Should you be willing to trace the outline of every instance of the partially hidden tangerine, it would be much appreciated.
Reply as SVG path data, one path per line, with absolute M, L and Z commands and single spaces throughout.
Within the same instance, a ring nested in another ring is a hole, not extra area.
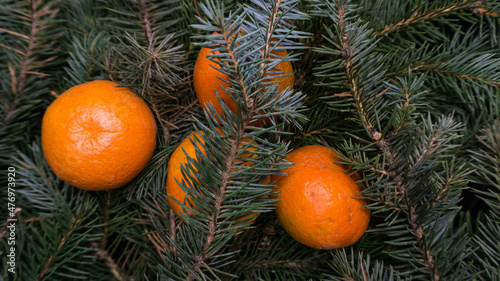
M 202 132 L 194 132 L 181 142 L 181 144 L 175 149 L 170 158 L 168 166 L 166 188 L 169 204 L 173 211 L 181 218 L 180 213 L 186 212 L 192 214 L 189 210 L 184 210 L 182 206 L 175 201 L 178 201 L 193 209 L 198 210 L 197 206 L 191 201 L 185 192 L 177 182 L 184 182 L 187 186 L 192 185 L 192 180 L 182 174 L 181 168 L 184 164 L 185 168 L 188 163 L 188 157 L 200 161 L 196 156 L 196 148 L 193 144 L 194 140 L 199 146 L 200 152 L 206 155 L 206 151 L 203 147 L 204 143 L 205 143 L 202 137 Z M 241 220 L 251 218 L 252 221 L 256 219 L 259 214 L 257 213 L 252 213 L 242 217 Z M 251 142 L 251 138 L 243 138 L 240 147 Z M 251 161 L 242 163 L 242 166 L 250 167 L 254 164 Z M 245 154 L 240 156 L 243 158 L 252 158 L 256 155 Z M 250 146 L 247 150 L 252 151 L 257 150 Z M 268 180 L 263 183 L 267 183 L 270 181 Z M 195 167 L 192 168 L 197 172 Z
M 203 109 L 206 110 L 209 103 L 211 103 L 218 114 L 222 117 L 222 107 L 217 97 L 216 92 L 219 96 L 226 104 L 233 113 L 237 114 L 237 106 L 233 99 L 223 91 L 229 89 L 230 85 L 224 81 L 229 81 L 229 76 L 223 73 L 218 70 L 219 66 L 218 64 L 208 59 L 207 55 L 217 54 L 212 49 L 203 47 L 200 51 L 196 60 L 193 73 L 193 82 L 195 91 L 198 99 Z M 267 74 L 268 79 L 264 82 L 276 82 L 278 85 L 278 91 L 282 92 L 288 88 L 293 88 L 294 82 L 293 68 L 291 61 L 283 61 L 275 67 L 280 74 Z M 287 50 L 283 51 L 273 51 L 272 53 L 281 57 L 287 56 Z M 266 118 L 254 125 L 260 126 L 269 123 L 270 119 Z M 282 77 L 272 78 L 278 75 Z

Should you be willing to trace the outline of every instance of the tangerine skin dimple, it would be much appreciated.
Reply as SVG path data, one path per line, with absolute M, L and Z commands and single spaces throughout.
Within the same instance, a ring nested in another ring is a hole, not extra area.
M 369 209 L 363 208 L 366 204 L 365 200 L 352 198 L 361 196 L 359 192 L 360 188 L 355 179 L 344 172 L 346 169 L 342 165 L 334 162 L 340 160 L 332 149 L 316 145 L 312 145 L 299 148 L 291 152 L 285 159 L 290 162 L 294 163 L 292 167 L 283 171 L 288 175 L 272 177 L 276 182 L 279 201 L 276 207 L 276 214 L 284 229 L 297 241 L 310 247 L 321 249 L 333 249 L 348 246 L 357 241 L 364 233 L 368 225 L 370 213 Z

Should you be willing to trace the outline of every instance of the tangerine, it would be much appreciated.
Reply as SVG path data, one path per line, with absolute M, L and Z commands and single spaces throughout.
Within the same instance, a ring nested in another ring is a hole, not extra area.
M 196 60 L 193 73 L 193 82 L 195 91 L 198 99 L 203 109 L 207 110 L 208 103 L 211 103 L 219 116 L 222 116 L 222 107 L 217 97 L 216 92 L 233 113 L 237 114 L 237 106 L 234 100 L 222 89 L 229 89 L 230 85 L 224 81 L 229 81 L 229 76 L 219 71 L 220 66 L 216 63 L 208 59 L 207 55 L 218 53 L 209 48 L 203 47 L 200 51 Z M 269 73 L 265 76 L 270 78 L 264 82 L 277 82 L 279 92 L 284 92 L 288 87 L 293 88 L 294 82 L 293 68 L 290 61 L 283 61 L 275 67 L 280 74 Z M 281 51 L 272 51 L 273 54 L 283 57 L 287 56 L 287 50 Z M 269 123 L 270 119 L 266 118 L 261 122 L 256 125 L 258 126 Z M 272 77 L 280 75 L 278 77 Z
M 354 178 L 345 173 L 346 168 L 342 165 L 334 162 L 340 160 L 333 149 L 317 145 L 312 145 L 299 148 L 289 153 L 285 159 L 296 164 L 285 170 L 286 176 L 273 176 L 276 183 L 279 200 L 275 210 L 280 223 L 291 236 L 301 243 L 313 248 L 324 249 L 334 249 L 349 246 L 358 240 L 364 233 L 368 226 L 370 211 L 363 207 L 367 203 L 362 199 L 352 198 L 361 196 L 359 186 Z
M 199 160 L 196 156 L 196 147 L 193 143 L 204 145 L 204 141 L 201 132 L 194 132 L 185 139 L 181 143 L 174 151 L 171 156 L 168 165 L 166 189 L 169 203 L 174 212 L 180 217 L 179 213 L 186 212 L 183 208 L 177 201 L 181 202 L 190 207 L 196 209 L 198 209 L 189 198 L 186 193 L 177 182 L 183 182 L 188 186 L 192 185 L 192 180 L 188 177 L 183 175 L 181 169 L 182 165 L 186 166 L 188 163 L 188 157 L 199 161 Z M 240 221 L 251 217 L 253 222 L 259 214 L 257 213 L 252 213 L 242 217 Z M 251 142 L 251 138 L 243 138 L 240 147 Z M 240 158 L 252 158 L 256 155 L 244 154 Z M 245 162 L 240 165 L 248 167 L 254 164 L 251 162 Z M 203 146 L 199 146 L 200 152 L 206 155 L 206 151 Z M 247 151 L 255 151 L 256 149 L 248 146 Z M 192 172 L 198 172 L 197 167 L 192 167 L 194 171 Z M 268 183 L 270 179 L 265 179 L 264 184 Z M 189 210 L 186 210 L 187 213 L 192 214 Z M 191 170 L 186 172 L 191 173 Z
M 43 117 L 41 137 L 42 147 L 46 160 L 50 167 L 59 178 L 75 187 L 87 190 L 104 190 L 117 188 L 123 186 L 137 176 L 150 160 L 156 147 L 156 137 L 157 129 L 154 116 L 145 101 L 127 88 L 110 81 L 97 80 L 85 83 L 72 87 L 59 96 L 47 109 Z

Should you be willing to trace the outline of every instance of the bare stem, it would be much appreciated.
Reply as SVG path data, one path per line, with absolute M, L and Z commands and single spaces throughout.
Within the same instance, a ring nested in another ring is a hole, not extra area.
M 106 264 L 110 269 L 113 275 L 116 279 L 120 281 L 124 281 L 129 280 L 121 271 L 119 267 L 113 259 L 105 249 L 101 247 L 98 247 L 97 243 L 93 242 L 95 243 L 90 244 L 95 248 L 97 248 L 97 255 L 100 259 L 104 260 Z
M 140 10 L 142 15 L 142 17 L 144 24 L 144 29 L 146 40 L 148 43 L 149 44 L 152 37 L 152 31 L 149 13 L 148 7 L 147 6 L 145 0 L 140 0 L 139 2 L 140 6 Z M 154 50 L 154 46 L 150 46 L 150 47 L 152 51 Z

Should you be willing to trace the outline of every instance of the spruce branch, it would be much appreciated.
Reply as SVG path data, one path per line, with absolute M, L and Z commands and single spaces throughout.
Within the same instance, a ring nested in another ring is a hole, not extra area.
M 36 0 L 31 0 L 31 12 L 30 17 L 31 25 L 29 29 L 29 35 L 25 36 L 20 36 L 28 41 L 26 48 L 26 50 L 22 51 L 23 58 L 16 78 L 12 77 L 12 83 L 15 96 L 13 103 L 14 104 L 18 102 L 18 95 L 24 91 L 28 74 L 33 74 L 32 56 L 39 44 L 41 44 L 38 39 L 40 31 L 51 26 L 41 24 L 41 18 L 46 17 L 53 19 L 59 11 L 47 5 L 39 7 L 42 1 Z M 45 58 L 45 63 L 55 59 L 54 57 Z M 15 105 L 13 104 L 11 111 L 15 109 Z M 14 33 L 18 36 L 22 34 Z M 11 116 L 8 113 L 7 116 Z
M 105 222 L 103 233 L 103 239 L 101 244 L 103 248 L 105 248 L 107 244 L 107 240 L 109 229 L 110 209 L 111 199 L 111 191 L 108 190 L 106 193 L 107 196 L 106 201 L 104 208 L 104 224 Z
M 291 280 L 299 278 L 304 275 L 310 278 L 320 278 L 320 273 L 324 264 L 324 260 L 328 254 L 321 251 L 312 251 L 307 247 L 298 243 L 292 238 L 275 222 L 271 220 L 257 229 L 252 230 L 237 238 L 237 243 L 241 244 L 240 251 L 236 254 L 237 260 L 231 267 L 231 272 L 241 272 L 239 279 L 249 280 L 255 276 L 260 276 L 265 280 Z M 263 276 L 270 276 L 266 278 Z
M 203 248 L 203 254 L 193 258 L 196 262 L 193 267 L 193 272 L 198 273 L 205 264 L 205 261 L 210 257 L 208 253 L 210 248 L 212 245 L 218 226 L 218 220 L 221 214 L 221 211 L 224 199 L 231 174 L 235 166 L 235 162 L 244 132 L 247 128 L 251 110 L 247 110 L 246 114 L 242 115 L 242 120 L 238 123 L 239 127 L 234 139 L 229 139 L 229 150 L 226 156 L 225 164 L 223 169 L 221 172 L 221 177 L 219 189 L 214 198 L 215 205 L 213 213 L 208 222 L 208 229 Z M 229 66 L 236 70 L 235 73 L 234 78 L 237 82 L 243 96 L 243 101 L 247 108 L 254 105 L 249 104 L 246 84 L 244 82 L 240 70 L 239 63 L 233 50 L 231 47 L 232 38 L 231 37 L 232 30 L 228 30 L 225 23 L 221 20 L 220 25 L 222 39 L 227 53 L 230 59 Z M 194 274 L 189 274 L 186 278 L 186 280 L 194 280 L 195 278 Z
M 221 183 L 218 192 L 215 196 L 215 209 L 213 215 L 208 222 L 208 235 L 206 236 L 203 251 L 204 254 L 196 258 L 195 257 L 196 263 L 193 268 L 193 272 L 199 272 L 200 268 L 205 264 L 205 262 L 209 256 L 208 253 L 216 234 L 218 225 L 218 220 L 221 214 L 223 203 L 230 177 L 235 165 L 235 161 L 243 136 L 243 131 L 240 131 L 240 134 L 237 135 L 235 140 L 231 139 L 229 140 L 230 144 L 230 150 L 227 156 L 225 165 L 224 169 L 221 174 Z M 195 276 L 193 275 L 188 275 L 186 280 L 194 280 Z M 246 127 L 245 120 L 244 118 L 243 121 L 242 128 Z
M 395 270 L 390 266 L 386 267 L 383 261 L 375 260 L 371 259 L 370 255 L 366 255 L 362 252 L 356 252 L 351 248 L 349 255 L 346 249 L 339 249 L 331 252 L 332 260 L 329 264 L 330 267 L 337 275 L 327 274 L 324 275 L 324 280 L 347 281 L 362 281 L 371 280 L 375 281 L 396 280 L 408 280 L 410 279 L 400 277 L 400 273 Z
M 37 75 L 41 77 L 46 75 L 41 71 L 45 65 L 56 59 L 54 56 L 42 58 L 39 54 L 35 55 L 47 42 L 40 38 L 44 30 L 50 28 L 50 20 L 54 19 L 58 12 L 58 10 L 54 8 L 50 2 L 42 5 L 42 1 L 36 0 L 31 0 L 28 7 L 19 7 L 20 11 L 12 10 L 10 16 L 17 18 L 23 17 L 30 22 L 30 24 L 26 34 L 3 28 L 0 30 L 21 39 L 25 45 L 17 49 L 2 43 L 2 45 L 5 49 L 13 51 L 22 56 L 14 63 L 8 61 L 8 67 L 11 77 L 10 83 L 13 96 L 5 107 L 0 125 L 0 134 L 5 133 L 8 125 L 18 110 L 20 105 L 21 96 L 24 94 L 30 75 Z
M 142 207 L 148 211 L 148 213 L 142 215 L 150 218 L 144 220 L 152 224 L 155 224 L 155 221 L 162 220 L 169 224 L 167 230 L 171 239 L 175 239 L 175 233 L 176 229 L 175 220 L 175 212 L 172 218 L 172 212 L 171 208 L 168 216 L 164 209 L 165 206 L 158 201 L 154 195 L 147 198 L 152 201 L 151 207 Z M 165 251 L 170 250 L 175 252 L 175 248 L 164 239 L 162 234 L 158 232 L 151 230 L 144 230 L 147 234 L 148 239 L 154 244 L 155 249 L 160 257 L 165 255 Z M 159 226 L 157 229 L 161 229 Z
M 250 103 L 247 91 L 248 91 L 247 87 L 243 80 L 243 77 L 240 71 L 241 71 L 238 60 L 236 57 L 235 53 L 231 47 L 231 42 L 232 40 L 230 32 L 232 33 L 235 31 L 228 29 L 225 23 L 221 23 L 220 26 L 222 37 L 224 44 L 225 50 L 229 56 L 230 60 L 227 66 L 235 70 L 234 78 L 237 82 L 242 94 L 244 103 L 249 109 L 246 114 L 242 116 L 242 127 L 241 129 L 245 130 L 249 119 L 249 115 L 252 109 L 255 105 L 254 103 Z
M 376 128 L 369 116 L 370 104 L 373 98 L 378 98 L 386 92 L 385 89 L 375 96 L 367 100 L 364 95 L 365 85 L 359 83 L 362 81 L 358 76 L 360 74 L 357 69 L 353 69 L 353 67 L 358 67 L 353 65 L 353 59 L 365 53 L 370 51 L 370 46 L 366 49 L 359 48 L 360 50 L 355 49 L 351 32 L 346 25 L 346 19 L 349 7 L 348 6 L 349 1 L 339 1 L 337 7 L 332 6 L 335 4 L 328 4 L 330 9 L 334 10 L 339 32 L 338 37 L 340 50 L 340 56 L 343 61 L 342 66 L 346 76 L 347 82 L 349 86 L 349 96 L 352 97 L 355 107 L 364 127 L 376 146 L 384 153 L 388 167 L 392 166 L 393 156 L 391 145 Z M 362 34 L 360 37 L 366 40 Z
M 170 130 L 179 128 L 178 124 L 169 120 L 169 116 L 182 112 L 179 106 L 179 99 L 183 102 L 190 90 L 186 86 L 190 81 L 186 60 L 188 57 L 184 50 L 184 45 L 177 40 L 186 33 L 177 27 L 183 20 L 180 1 L 167 1 L 139 0 L 137 1 L 117 1 L 113 8 L 109 9 L 112 23 L 111 33 L 115 34 L 116 38 L 106 56 L 106 63 L 101 65 L 113 79 L 124 85 L 129 87 L 135 92 L 142 95 L 149 102 L 154 113 L 159 122 L 164 140 L 168 143 L 171 137 Z M 128 19 L 125 23 L 124 18 Z
M 461 78 L 465 78 L 470 80 L 474 80 L 485 83 L 500 87 L 500 81 L 486 79 L 484 78 L 468 74 L 455 73 L 451 71 L 442 69 L 440 68 L 446 65 L 446 62 L 441 62 L 437 64 L 420 64 L 416 66 L 410 68 L 406 71 L 401 71 L 397 73 L 397 76 L 405 75 L 408 74 L 408 70 L 415 72 L 423 71 L 428 72 L 435 72 L 444 75 L 449 76 L 453 76 Z
M 405 208 L 408 213 L 409 221 L 412 231 L 416 238 L 417 244 L 417 248 L 419 249 L 427 270 L 433 281 L 439 281 L 440 277 L 435 266 L 434 261 L 434 257 L 433 253 L 429 250 L 427 245 L 425 242 L 425 237 L 424 230 L 419 219 L 419 215 L 416 210 L 416 208 L 411 206 L 408 200 L 404 200 L 405 204 L 406 204 Z
M 382 36 L 386 34 L 394 31 L 400 28 L 417 22 L 426 21 L 434 18 L 443 16 L 456 11 L 466 8 L 470 6 L 472 2 L 471 0 L 463 0 L 461 1 L 455 1 L 455 3 L 451 3 L 434 9 L 428 10 L 419 10 L 420 7 L 415 7 L 413 12 L 410 17 L 401 20 L 395 23 L 388 24 L 383 30 L 377 32 L 376 36 Z M 422 2 L 421 6 L 425 6 L 427 4 Z
M 288 110 L 286 115 L 293 123 L 301 115 L 296 112 L 300 104 L 301 94 L 292 94 L 289 89 L 281 96 L 276 92 L 277 87 L 263 82 L 265 74 L 278 63 L 287 58 L 270 57 L 264 52 L 271 52 L 275 47 L 266 46 L 275 38 L 267 33 L 279 28 L 286 35 L 278 35 L 285 50 L 287 46 L 286 34 L 294 33 L 287 30 L 283 22 L 287 17 L 298 17 L 296 12 L 287 14 L 285 9 L 294 9 L 294 1 L 280 2 L 285 12 L 279 9 L 267 9 L 276 5 L 272 0 L 265 3 L 256 1 L 250 5 L 244 5 L 228 16 L 224 16 L 224 6 L 211 0 L 199 6 L 206 18 L 199 18 L 201 24 L 193 26 L 199 29 L 218 33 L 197 37 L 208 41 L 199 45 L 213 49 L 215 54 L 206 57 L 219 65 L 219 70 L 229 76 L 224 80 L 231 86 L 224 90 L 237 104 L 238 112 L 232 112 L 224 102 L 220 100 L 223 111 L 221 117 L 210 104 L 205 110 L 207 125 L 196 119 L 195 128 L 200 131 L 202 140 L 191 141 L 196 150 L 196 159 L 188 157 L 188 164 L 181 167 L 184 179 L 175 179 L 186 193 L 186 200 L 176 202 L 191 213 L 180 213 L 187 226 L 180 225 L 176 240 L 170 238 L 170 242 L 176 246 L 179 265 L 172 268 L 180 271 L 178 273 L 170 272 L 171 278 L 182 276 L 186 280 L 224 276 L 237 277 L 226 270 L 234 261 L 236 250 L 231 250 L 228 244 L 242 228 L 247 229 L 252 220 L 243 217 L 253 213 L 270 211 L 273 200 L 262 195 L 272 193 L 267 185 L 258 183 L 266 176 L 277 172 L 287 163 L 279 163 L 286 148 L 282 143 L 271 143 L 263 137 L 265 132 L 279 133 L 275 127 L 265 129 L 252 126 L 252 121 L 268 117 L 273 113 L 259 114 L 261 107 L 271 111 L 277 102 L 283 105 L 283 111 Z M 167 259 L 174 260 L 173 254 L 169 254 Z M 243 138 L 250 138 L 251 142 L 243 142 Z M 221 124 L 216 124 L 215 119 L 221 120 Z M 252 165 L 245 165 L 248 160 Z M 269 171 L 271 165 L 275 166 Z
M 453 219 L 457 213 L 458 194 L 467 182 L 459 179 L 468 175 L 462 166 L 446 173 L 447 177 L 442 177 L 449 158 L 457 146 L 450 143 L 460 137 L 457 133 L 461 127 L 454 122 L 451 117 L 441 117 L 434 123 L 431 118 L 423 119 L 416 106 L 423 101 L 428 92 L 420 89 L 425 87 L 426 75 L 414 75 L 411 67 L 407 73 L 407 78 L 384 80 L 388 66 L 383 63 L 388 58 L 377 52 L 377 45 L 385 44 L 374 38 L 370 30 L 361 24 L 359 19 L 352 16 L 356 8 L 350 5 L 348 1 L 337 1 L 333 3 L 326 1 L 314 1 L 316 12 L 319 16 L 331 17 L 332 27 L 327 27 L 329 37 L 324 37 L 332 45 L 316 49 L 318 53 L 333 55 L 339 59 L 324 63 L 318 69 L 321 77 L 329 75 L 334 76 L 322 84 L 331 88 L 333 92 L 327 99 L 332 108 L 342 110 L 352 107 L 352 111 L 356 116 L 357 125 L 363 128 L 368 138 L 349 133 L 352 138 L 361 142 L 364 146 L 346 143 L 344 149 L 355 155 L 360 151 L 367 150 L 357 157 L 356 161 L 351 160 L 352 156 L 345 158 L 346 163 L 355 170 L 370 171 L 364 181 L 371 184 L 361 193 L 373 202 L 369 207 L 373 212 L 386 214 L 385 222 L 369 232 L 375 233 L 382 232 L 397 239 L 386 243 L 405 250 L 388 250 L 387 254 L 401 261 L 412 257 L 411 266 L 400 266 L 397 270 L 411 270 L 417 279 L 425 279 L 430 277 L 434 280 L 441 280 L 450 275 L 458 275 L 452 268 L 463 266 L 459 251 L 451 247 L 439 246 L 429 242 L 447 235 L 455 235 L 448 231 Z M 367 148 L 377 148 L 378 154 L 369 157 Z M 443 253 L 448 254 L 451 262 L 445 264 L 441 261 Z M 389 114 L 381 109 L 386 107 L 393 108 L 393 112 Z M 465 237 L 462 246 L 464 250 L 470 245 Z M 414 131 L 416 127 L 420 128 L 418 133 Z M 441 221 L 439 225 L 434 222 Z
M 500 242 L 500 228 L 499 217 L 494 214 L 491 214 L 486 216 L 484 221 L 480 221 L 478 228 L 478 232 L 474 239 L 475 245 L 480 249 L 474 253 L 475 260 L 481 267 L 481 271 L 479 276 L 479 280 L 498 280 L 500 277 Z
M 496 216 L 500 216 L 500 119 L 496 119 L 490 124 L 485 125 L 476 137 L 477 141 L 482 145 L 479 149 L 470 151 L 472 161 L 471 165 L 474 169 L 474 176 L 472 180 L 477 183 L 484 184 L 486 188 L 474 190 L 485 203 L 490 206 L 491 210 Z
M 15 166 L 17 210 L 18 280 L 54 279 L 125 280 L 151 279 L 184 280 L 381 280 L 500 280 L 499 171 L 500 62 L 498 49 L 500 4 L 491 0 L 407 0 L 403 1 L 293 0 L 208 1 L 184 0 L 118 0 L 24 1 L 4 0 L 0 14 L 0 73 L 7 78 L 0 82 L 0 167 Z M 33 136 L 39 135 L 41 114 L 48 104 L 68 87 L 94 79 L 111 79 L 132 88 L 149 102 L 162 128 L 156 152 L 147 168 L 126 188 L 105 193 L 79 191 L 59 180 L 46 164 L 38 139 L 32 144 Z M 370 225 L 366 235 L 349 249 L 324 252 L 302 246 L 285 233 L 273 218 L 273 184 L 260 184 L 265 177 L 278 174 L 290 164 L 282 161 L 290 148 L 316 143 L 337 149 L 349 173 L 362 174 L 363 197 L 369 201 Z M 221 117 L 201 109 L 191 86 L 191 72 L 198 46 L 214 49 L 210 58 L 226 76 L 227 91 L 239 108 L 235 114 L 224 105 Z M 177 179 L 188 194 L 180 203 L 186 212 L 178 219 L 165 198 L 166 165 L 173 150 L 192 130 L 203 131 L 205 144 L 197 143 L 197 155 L 182 167 L 183 179 Z M 294 90 L 279 92 L 267 75 L 279 75 L 275 66 L 283 61 L 292 61 L 296 72 Z M 0 223 L 1 250 L 8 251 L 6 223 Z M 4 254 L 0 279 L 10 279 Z M 266 118 L 275 120 L 262 127 L 254 126 L 253 121 Z M 255 222 L 241 217 L 262 212 Z M 278 57 L 274 51 L 289 51 L 286 57 Z M 311 120 L 303 129 L 303 112 Z M 315 34 L 310 41 L 301 29 Z M 252 138 L 252 144 L 242 142 L 242 138 Z M 5 173 L 0 173 L 0 183 L 5 179 Z
M 80 217 L 74 217 L 72 218 L 72 222 L 67 231 L 62 237 L 59 241 L 59 242 L 55 249 L 53 254 L 49 256 L 47 260 L 43 266 L 42 264 L 42 269 L 37 278 L 35 280 L 40 281 L 44 279 L 51 269 L 55 260 L 57 256 L 61 250 L 65 245 L 66 242 L 70 237 L 75 229 L 75 228 L 79 227 L 82 222 L 83 218 L 83 216 L 78 216 Z

